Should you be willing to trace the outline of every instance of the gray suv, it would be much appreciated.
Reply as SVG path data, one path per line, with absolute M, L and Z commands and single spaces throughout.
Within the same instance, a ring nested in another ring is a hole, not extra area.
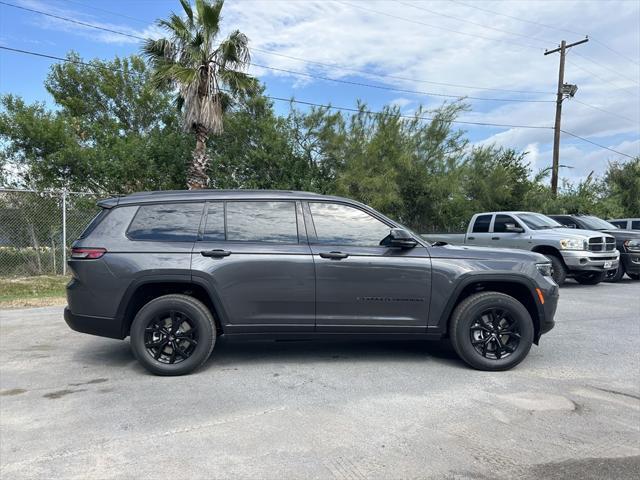
M 99 201 L 101 210 L 73 246 L 69 266 L 74 276 L 67 287 L 66 322 L 74 331 L 121 339 L 129 336 L 133 352 L 144 368 L 159 375 L 179 375 L 192 371 L 208 360 L 218 335 L 230 339 L 307 339 L 332 338 L 405 339 L 438 339 L 448 337 L 459 356 L 472 367 L 484 370 L 506 370 L 526 358 L 532 344 L 553 327 L 559 289 L 551 277 L 551 265 L 544 256 L 531 252 L 430 244 L 409 230 L 367 206 L 347 199 L 302 192 L 198 190 L 142 193 Z

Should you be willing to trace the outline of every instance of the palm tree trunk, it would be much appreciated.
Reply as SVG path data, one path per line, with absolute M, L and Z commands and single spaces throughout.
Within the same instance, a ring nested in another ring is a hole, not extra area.
M 209 183 L 209 178 L 207 174 L 207 170 L 210 163 L 210 159 L 206 148 L 207 132 L 203 127 L 198 126 L 196 129 L 196 144 L 192 156 L 192 162 L 188 170 L 187 179 L 187 185 L 189 190 L 207 188 Z

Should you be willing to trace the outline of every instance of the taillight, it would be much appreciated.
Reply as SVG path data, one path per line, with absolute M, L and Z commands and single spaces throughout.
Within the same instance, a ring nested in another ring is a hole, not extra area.
M 106 249 L 102 248 L 72 248 L 71 255 L 71 259 L 97 259 L 102 257 L 106 253 Z

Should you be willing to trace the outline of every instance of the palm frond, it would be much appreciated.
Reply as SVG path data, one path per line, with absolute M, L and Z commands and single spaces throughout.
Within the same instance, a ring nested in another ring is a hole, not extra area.
M 196 0 L 195 3 L 198 16 L 198 22 L 208 37 L 212 39 L 218 33 L 220 21 L 221 11 L 225 0 L 217 0 L 213 3 L 210 4 L 204 0 Z
M 248 46 L 249 41 L 246 35 L 237 30 L 233 32 L 221 43 L 216 51 L 216 55 L 219 63 L 222 68 L 243 68 L 251 61 L 250 52 Z
M 159 59 L 163 59 L 172 58 L 174 47 L 171 41 L 164 38 L 155 40 L 151 39 L 145 40 L 142 47 L 143 54 L 152 62 L 154 62 Z
M 228 70 L 224 69 L 219 71 L 218 74 L 220 80 L 227 88 L 232 95 L 235 96 L 243 94 L 251 94 L 257 91 L 258 85 L 257 80 L 253 77 L 243 72 L 232 70 Z
M 171 34 L 173 36 L 180 40 L 181 42 L 186 43 L 190 42 L 192 34 L 190 28 L 180 16 L 174 13 L 171 13 L 168 20 L 159 20 L 158 25 L 168 30 Z
M 180 0 L 180 2 L 188 20 L 188 24 L 189 28 L 192 28 L 194 24 L 194 20 L 193 11 L 190 4 L 188 0 Z

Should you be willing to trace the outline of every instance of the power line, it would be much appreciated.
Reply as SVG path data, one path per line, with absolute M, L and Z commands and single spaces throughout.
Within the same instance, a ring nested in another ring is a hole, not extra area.
M 308 101 L 265 95 L 264 97 L 272 100 L 299 104 L 303 105 L 357 113 L 360 112 L 373 115 L 387 116 L 392 114 L 383 112 L 379 112 L 349 107 L 340 107 L 327 104 L 320 104 Z M 0 45 L 0 49 L 6 50 L 18 53 L 24 54 L 78 64 L 95 68 L 103 68 L 113 71 L 108 67 L 89 63 L 77 60 L 25 50 L 8 47 Z M 452 120 L 451 123 L 464 124 L 480 126 L 507 128 L 547 129 L 551 129 L 552 127 L 543 126 L 525 125 L 506 124 L 485 122 L 477 122 L 461 120 Z M 425 120 L 432 121 L 436 119 L 432 117 L 403 115 L 399 115 L 400 118 Z M 227 92 L 227 90 L 221 89 L 223 91 Z
M 529 39 L 537 39 L 529 35 L 505 30 L 494 27 L 477 22 L 472 21 L 466 18 L 448 14 L 443 13 L 410 3 L 398 0 L 394 0 L 396 3 L 407 6 L 439 16 L 452 19 L 463 22 L 483 28 L 507 34 L 513 36 Z
M 284 72 L 295 75 L 309 77 L 329 81 L 352 85 L 391 91 L 402 93 L 406 93 L 420 95 L 462 99 L 481 100 L 485 101 L 506 102 L 541 103 L 554 103 L 554 100 L 531 100 L 521 99 L 499 98 L 493 98 L 469 96 L 452 95 L 430 92 L 420 91 L 377 85 L 322 76 L 308 73 L 273 67 L 252 63 L 252 66 L 278 71 Z
M 608 114 L 637 124 L 639 122 L 630 118 L 610 111 L 599 107 L 597 106 L 586 103 L 579 100 L 574 97 L 569 101 L 578 103 L 582 105 Z
M 383 116 L 393 115 L 392 113 L 378 112 L 348 107 L 339 107 L 331 105 L 325 105 L 307 101 L 265 95 L 265 97 L 271 100 L 317 107 L 354 113 L 363 113 L 372 115 Z M 97 68 L 102 68 L 113 71 L 109 67 L 93 64 L 86 62 L 30 51 L 3 46 L 0 45 L 0 49 L 40 57 Z M 482 126 L 512 128 L 543 129 L 550 130 L 554 127 L 542 126 L 501 124 L 484 122 L 475 122 L 460 120 L 452 120 L 451 123 L 475 125 Z M 626 154 L 597 143 L 562 129 L 562 132 L 591 144 L 629 158 L 634 158 Z M 399 115 L 400 118 L 415 120 L 423 120 L 432 121 L 436 119 L 432 117 Z
M 615 69 L 584 55 L 580 54 L 577 52 L 573 52 L 573 54 L 603 69 L 615 74 L 615 75 L 630 81 L 636 84 L 640 83 L 640 79 L 633 79 L 622 74 L 616 69 Z
M 430 24 L 384 12 L 359 5 L 355 5 L 347 2 L 343 2 L 338 0 L 333 0 L 337 3 L 361 10 L 370 12 L 410 23 L 428 27 L 474 38 L 480 38 L 496 42 L 507 43 L 510 45 L 516 45 L 527 48 L 541 50 L 543 50 L 537 46 L 493 37 L 488 37 L 483 35 L 463 32 L 437 25 Z
M 567 63 L 568 63 L 577 68 L 602 81 L 603 82 L 607 83 L 612 86 L 619 90 L 623 90 L 636 96 L 640 93 L 638 91 L 634 91 L 626 87 L 622 87 L 609 80 L 582 66 L 568 59 L 567 58 Z
M 478 5 L 465 3 L 457 0 L 450 0 L 451 2 L 481 11 L 526 23 L 535 25 L 562 32 L 583 36 L 584 33 L 564 28 L 562 28 L 535 21 L 529 20 L 488 9 L 476 6 Z M 640 66 L 640 62 L 631 58 L 612 48 L 603 42 L 595 38 L 590 37 L 593 42 L 597 43 L 607 49 L 624 59 Z
M 123 18 L 131 20 L 147 25 L 149 24 L 149 22 L 141 19 L 122 14 L 84 3 L 79 1 L 73 0 L 57 0 L 62 1 L 80 6 L 94 10 L 99 11 L 113 15 Z
M 259 48 L 253 48 L 253 50 L 272 55 L 285 57 L 301 61 L 308 63 L 315 64 L 357 72 L 366 75 L 371 75 L 399 79 L 407 81 L 414 81 L 440 85 L 474 89 L 502 91 L 516 93 L 529 93 L 548 94 L 549 92 L 528 91 L 499 89 L 451 84 L 442 82 L 434 82 L 418 80 L 382 74 L 374 74 L 344 67 L 302 59 Z M 88 27 L 97 29 L 141 40 L 149 40 L 147 38 L 108 28 L 80 21 L 38 10 L 24 7 L 0 1 L 1 4 L 36 13 Z M 318 76 L 316 75 L 271 67 L 270 66 L 260 65 L 260 67 L 272 70 L 281 71 L 304 76 L 313 77 L 325 80 L 358 85 L 358 83 Z M 457 98 L 465 97 L 477 100 L 485 100 L 484 97 L 469 97 L 465 95 L 451 95 L 413 91 L 401 89 L 395 89 L 396 91 L 408 93 L 425 94 L 442 97 Z M 542 100 L 506 99 L 486 99 L 492 101 L 526 102 L 533 103 L 546 102 Z M 373 88 L 388 88 L 361 83 L 360 86 L 367 86 Z M 391 86 L 387 89 L 391 90 Z
M 562 133 L 566 134 L 579 139 L 585 142 L 589 143 L 593 145 L 620 155 L 633 159 L 634 157 L 632 156 L 616 150 L 605 146 L 596 142 L 594 142 L 588 139 L 567 131 L 565 130 L 561 130 Z

